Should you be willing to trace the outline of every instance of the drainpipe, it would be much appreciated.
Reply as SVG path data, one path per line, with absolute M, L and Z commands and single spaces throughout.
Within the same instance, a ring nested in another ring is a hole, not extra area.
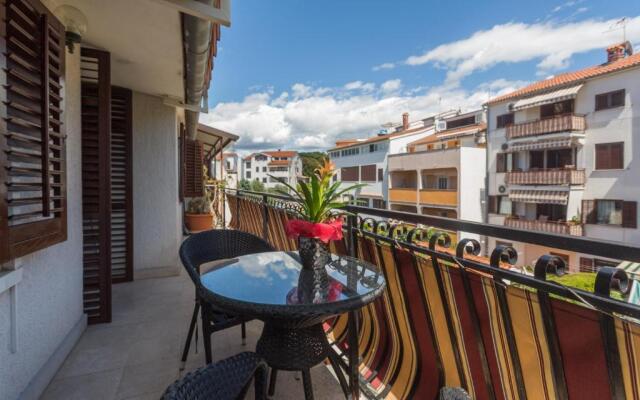
M 209 62 L 212 28 L 211 22 L 184 13 L 183 18 L 183 40 L 185 63 L 185 104 L 200 106 L 204 95 L 206 94 L 205 79 Z M 197 129 L 199 114 L 197 111 L 185 110 L 185 122 L 186 132 L 189 137 L 195 139 L 197 133 Z M 209 6 L 213 6 L 214 0 L 196 0 Z
M 485 158 L 485 187 L 484 200 L 485 204 L 484 211 L 484 215 L 485 223 L 488 224 L 489 222 L 489 185 L 490 181 L 489 156 L 490 156 L 489 147 L 490 121 L 490 109 L 488 105 L 484 105 L 483 107 L 485 111 L 486 119 L 486 144 L 485 149 L 486 153 Z M 488 247 L 489 243 L 489 237 L 485 235 L 483 239 L 485 244 L 481 247 L 484 249 L 485 256 L 488 256 L 490 251 Z

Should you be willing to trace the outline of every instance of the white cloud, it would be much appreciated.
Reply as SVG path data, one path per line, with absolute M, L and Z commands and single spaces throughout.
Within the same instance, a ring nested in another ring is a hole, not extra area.
M 447 83 L 456 84 L 465 77 L 477 71 L 484 70 L 501 63 L 514 63 L 540 59 L 538 66 L 540 74 L 568 67 L 571 57 L 576 54 L 602 48 L 602 59 L 605 59 L 604 48 L 613 43 L 620 41 L 620 31 L 611 27 L 618 21 L 614 19 L 605 21 L 589 19 L 584 21 L 562 24 L 551 22 L 529 24 L 521 23 L 509 23 L 495 26 L 488 30 L 477 31 L 467 38 L 438 46 L 421 54 L 408 57 L 405 62 L 409 66 L 415 66 L 429 63 L 447 70 Z M 627 20 L 627 38 L 633 42 L 640 41 L 640 15 Z
M 374 90 L 375 88 L 375 84 L 373 83 L 365 83 L 361 81 L 354 81 L 348 83 L 344 85 L 344 89 L 351 91 L 356 90 L 361 90 L 365 92 L 370 92 Z
M 392 93 L 397 91 L 401 88 L 402 84 L 401 80 L 399 79 L 394 79 L 392 80 L 388 80 L 381 84 L 381 89 L 383 93 L 388 93 L 386 94 Z
M 375 134 L 383 123 L 390 122 L 400 123 L 402 112 L 409 112 L 413 121 L 438 112 L 453 109 L 471 110 L 479 107 L 491 97 L 516 88 L 523 82 L 499 80 L 485 84 L 470 91 L 455 87 L 445 86 L 403 91 L 401 80 L 389 80 L 370 92 L 359 90 L 346 90 L 344 86 L 323 90 L 309 85 L 297 84 L 292 86 L 293 95 L 283 92 L 279 94 L 261 93 L 250 94 L 241 101 L 218 104 L 200 117 L 201 122 L 231 132 L 241 137 L 235 148 L 241 152 L 280 148 L 309 149 L 325 149 L 332 146 L 337 138 L 366 137 Z
M 389 62 L 374 66 L 372 69 L 373 71 L 388 70 L 395 68 L 396 64 L 394 63 Z

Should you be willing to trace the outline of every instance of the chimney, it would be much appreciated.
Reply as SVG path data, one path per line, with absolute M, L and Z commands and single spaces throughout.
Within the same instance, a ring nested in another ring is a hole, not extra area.
M 408 112 L 404 112 L 402 116 L 402 123 L 403 131 L 409 129 L 409 114 Z
M 606 49 L 607 55 L 607 62 L 611 63 L 624 58 L 633 54 L 631 43 L 628 41 L 620 43 L 610 46 Z

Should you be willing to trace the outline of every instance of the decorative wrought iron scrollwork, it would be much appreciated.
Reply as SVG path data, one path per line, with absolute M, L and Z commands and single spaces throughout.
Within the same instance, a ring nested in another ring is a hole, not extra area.
M 415 227 L 408 232 L 407 235 L 406 241 L 411 244 L 415 244 L 419 245 L 418 241 L 419 242 L 425 242 L 428 236 L 428 229 L 426 229 L 422 227 Z
M 516 250 L 512 246 L 504 245 L 498 245 L 493 251 L 490 257 L 490 265 L 496 268 L 500 268 L 500 263 L 503 262 L 513 265 L 517 262 L 518 255 Z
M 389 232 L 391 229 L 391 227 L 389 223 L 385 221 L 379 221 L 374 231 L 374 233 L 382 236 L 388 236 Z
M 393 223 L 389 225 L 389 229 L 387 233 L 387 237 L 391 239 L 402 239 L 404 226 L 401 224 Z
M 603 267 L 598 270 L 595 281 L 594 293 L 599 296 L 606 297 L 610 296 L 611 289 L 619 291 L 623 294 L 627 294 L 630 289 L 630 282 L 628 276 L 624 270 L 613 267 Z
M 475 255 L 475 256 L 479 255 L 481 250 L 481 246 L 479 242 L 475 239 L 467 238 L 460 240 L 456 247 L 456 258 L 464 258 L 465 254 Z
M 361 231 L 366 231 L 375 233 L 377 229 L 378 223 L 378 221 L 373 218 L 369 217 L 365 217 L 363 218 L 359 217 L 360 219 L 359 223 L 358 225 Z
M 438 245 L 445 248 L 449 248 L 451 246 L 452 242 L 450 235 L 446 232 L 442 231 L 435 231 L 429 239 L 429 250 L 435 250 L 437 244 Z
M 547 273 L 553 273 L 557 276 L 561 276 L 565 274 L 566 268 L 565 261 L 561 258 L 557 256 L 551 255 L 544 255 L 539 257 L 535 265 L 534 270 L 534 278 L 541 280 L 546 280 Z

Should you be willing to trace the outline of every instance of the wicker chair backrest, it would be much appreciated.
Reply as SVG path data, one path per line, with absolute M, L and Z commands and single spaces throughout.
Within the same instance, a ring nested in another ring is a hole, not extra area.
M 179 255 L 183 265 L 196 287 L 200 287 L 200 274 L 199 267 L 204 263 L 236 257 L 249 254 L 274 251 L 274 248 L 268 243 L 262 239 L 252 234 L 235 230 L 228 230 L 216 229 L 193 234 L 181 244 Z

